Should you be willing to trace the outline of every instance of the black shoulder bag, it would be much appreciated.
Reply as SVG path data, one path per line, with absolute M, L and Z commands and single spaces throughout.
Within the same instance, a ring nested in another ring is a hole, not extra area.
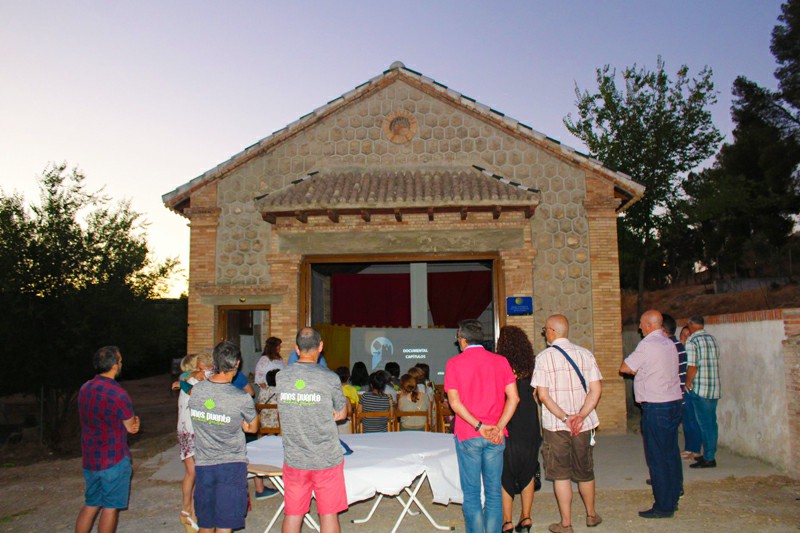
M 588 390 L 585 379 L 579 369 L 577 365 L 571 357 L 567 353 L 564 349 L 554 344 L 550 346 L 555 348 L 564 355 L 564 356 L 573 368 L 575 371 L 579 379 L 586 394 L 588 395 Z M 590 446 L 595 446 L 595 430 L 592 428 L 590 436 Z

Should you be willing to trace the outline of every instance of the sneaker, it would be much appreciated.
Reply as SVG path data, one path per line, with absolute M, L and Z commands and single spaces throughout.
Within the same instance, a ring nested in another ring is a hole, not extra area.
M 270 498 L 278 494 L 279 492 L 278 490 L 270 489 L 265 488 L 262 492 L 255 492 L 255 500 L 262 500 Z

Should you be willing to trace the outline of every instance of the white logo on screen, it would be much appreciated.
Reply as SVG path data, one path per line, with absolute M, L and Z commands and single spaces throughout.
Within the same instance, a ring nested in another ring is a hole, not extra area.
M 383 359 L 392 359 L 394 351 L 393 344 L 387 337 L 376 337 L 370 345 L 370 351 L 372 355 L 372 368 L 373 370 L 378 367 Z

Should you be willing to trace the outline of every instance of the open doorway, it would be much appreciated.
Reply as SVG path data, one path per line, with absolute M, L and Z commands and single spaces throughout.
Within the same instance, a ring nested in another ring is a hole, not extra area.
M 242 356 L 241 370 L 246 377 L 255 371 L 255 366 L 263 350 L 263 343 L 270 333 L 270 319 L 269 306 L 220 306 L 216 309 L 218 313 L 217 342 L 228 340 L 239 346 Z
M 304 260 L 301 279 L 301 320 L 320 329 L 326 344 L 326 360 L 350 366 L 352 353 L 359 350 L 357 339 L 365 335 L 365 353 L 355 356 L 381 360 L 381 355 L 370 353 L 371 337 L 391 340 L 397 336 L 397 349 L 415 349 L 436 354 L 437 359 L 430 366 L 443 366 L 442 362 L 454 354 L 454 332 L 459 320 L 477 317 L 484 325 L 486 348 L 493 349 L 497 332 L 501 325 L 497 302 L 502 301 L 503 288 L 498 256 L 492 254 L 458 255 L 438 255 L 343 256 L 308 257 Z M 419 346 L 414 347 L 406 339 L 417 339 Z M 404 362 L 398 361 L 404 371 Z

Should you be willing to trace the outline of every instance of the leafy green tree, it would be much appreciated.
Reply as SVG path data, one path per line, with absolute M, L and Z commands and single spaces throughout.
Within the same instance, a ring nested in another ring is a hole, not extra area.
M 641 312 L 648 263 L 660 260 L 659 233 L 664 223 L 664 216 L 677 200 L 681 178 L 713 154 L 722 137 L 712 122 L 709 109 L 716 101 L 711 69 L 705 67 L 696 78 L 690 78 L 688 66 L 679 67 L 674 81 L 666 71 L 664 61 L 659 56 L 654 72 L 633 65 L 622 72 L 622 87 L 618 87 L 617 71 L 608 65 L 596 70 L 597 89 L 593 92 L 582 91 L 576 86 L 577 118 L 567 115 L 563 122 L 570 132 L 585 143 L 591 155 L 607 166 L 624 172 L 647 187 L 644 197 L 628 209 L 620 221 L 620 238 L 621 257 L 632 259 L 635 263 L 622 262 L 623 279 L 628 278 L 631 270 L 635 270 L 639 294 L 638 307 Z
M 0 325 L 0 351 L 6 372 L 0 374 L 0 386 L 5 394 L 19 392 L 41 394 L 45 411 L 45 431 L 50 444 L 59 446 L 65 421 L 73 408 L 76 394 L 81 384 L 93 375 L 90 355 L 102 345 L 119 345 L 124 357 L 126 374 L 145 372 L 158 360 L 163 373 L 172 357 L 178 357 L 185 352 L 185 308 L 173 310 L 183 314 L 182 325 L 169 320 L 164 308 L 153 305 L 167 278 L 177 267 L 177 261 L 171 259 L 159 264 L 150 258 L 141 217 L 125 202 L 114 205 L 103 195 L 87 191 L 82 174 L 78 170 L 67 171 L 66 164 L 47 168 L 40 179 L 40 201 L 27 210 L 22 197 L 0 194 L 0 303 L 7 313 Z
M 684 208 L 690 219 L 690 223 L 698 229 L 703 245 L 702 261 L 711 268 L 717 277 L 742 275 L 755 276 L 780 274 L 772 266 L 780 264 L 781 251 L 794 227 L 796 214 L 800 211 L 800 184 L 798 180 L 800 155 L 800 1 L 793 0 L 783 5 L 779 23 L 773 31 L 771 49 L 779 64 L 775 74 L 778 81 L 779 91 L 770 91 L 741 76 L 734 81 L 732 114 L 735 124 L 732 143 L 723 146 L 712 167 L 689 177 L 684 186 L 688 198 Z

